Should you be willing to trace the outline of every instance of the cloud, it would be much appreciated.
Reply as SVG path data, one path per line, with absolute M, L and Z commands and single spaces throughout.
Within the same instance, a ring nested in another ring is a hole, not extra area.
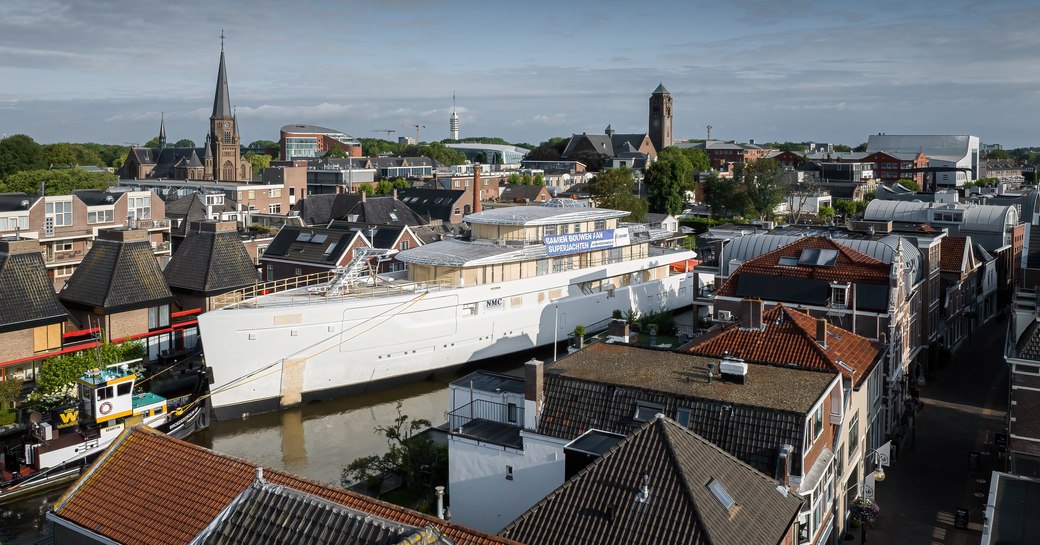
M 570 122 L 569 117 L 567 113 L 554 113 L 556 114 L 544 115 L 536 115 L 531 118 L 532 121 L 545 125 L 552 126 L 559 126 L 564 125 Z

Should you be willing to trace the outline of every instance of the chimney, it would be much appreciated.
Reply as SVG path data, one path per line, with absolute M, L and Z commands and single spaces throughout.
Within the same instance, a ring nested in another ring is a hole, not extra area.
M 394 188 L 392 192 L 392 197 L 394 201 L 398 200 L 398 193 L 396 188 Z
M 367 202 L 366 201 L 367 192 L 363 191 L 361 191 L 361 202 L 363 203 Z
M 37 239 L 5 237 L 0 240 L 0 254 L 13 255 L 17 255 L 31 253 L 41 253 L 40 243 Z
M 779 457 L 778 455 L 775 479 L 786 487 L 790 486 L 791 459 L 791 455 L 793 451 L 793 446 L 788 444 L 782 444 L 779 448 Z
M 741 329 L 762 329 L 763 325 L 762 321 L 764 309 L 764 301 L 757 299 L 743 299 L 741 302 Z
M 255 470 L 255 476 L 256 480 L 260 481 L 264 481 L 263 468 L 261 467 L 256 467 Z
M 437 499 L 437 517 L 444 520 L 444 496 L 445 486 L 436 486 L 435 488 Z
M 106 229 L 98 231 L 97 240 L 105 240 L 128 243 L 130 242 L 149 241 L 148 232 L 144 230 L 130 229 L 118 228 L 120 229 Z
M 481 166 L 479 163 L 474 165 L 474 172 L 472 186 L 472 212 L 477 213 L 481 212 L 480 188 L 481 184 Z
M 827 323 L 826 319 L 822 318 L 818 318 L 816 321 L 816 340 L 819 344 L 825 348 L 827 347 Z
M 524 428 L 532 430 L 536 429 L 539 415 L 543 399 L 544 365 L 542 361 L 533 358 L 526 363 L 524 368 L 525 382 L 524 423 Z

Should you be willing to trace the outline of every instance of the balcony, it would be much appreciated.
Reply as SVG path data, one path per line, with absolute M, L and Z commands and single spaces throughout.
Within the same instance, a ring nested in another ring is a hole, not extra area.
M 142 219 L 134 221 L 137 229 L 158 230 L 169 229 L 171 225 L 171 219 Z
M 520 434 L 524 421 L 524 410 L 522 406 L 514 404 L 504 404 L 479 399 L 448 413 L 448 424 L 452 435 L 519 449 L 523 449 L 523 442 Z
M 171 241 L 164 241 L 159 243 L 154 243 L 152 247 L 153 249 L 153 253 L 163 253 L 171 251 Z
M 85 252 L 81 250 L 71 250 L 67 251 L 60 251 L 54 252 L 48 251 L 44 253 L 44 260 L 47 265 L 78 262 L 82 260 L 85 254 Z

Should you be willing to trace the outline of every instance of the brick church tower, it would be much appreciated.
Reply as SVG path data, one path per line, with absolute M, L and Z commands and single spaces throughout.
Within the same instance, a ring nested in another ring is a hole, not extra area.
M 649 100 L 649 136 L 655 148 L 658 153 L 665 148 L 672 145 L 672 99 L 668 90 L 661 83 L 653 92 Z
M 237 116 L 233 113 L 229 97 L 222 33 L 221 38 L 221 53 L 212 114 L 210 118 L 211 123 L 207 146 L 207 155 L 212 154 L 212 160 L 207 156 L 206 167 L 211 167 L 212 179 L 216 181 L 247 181 L 251 179 L 252 167 L 241 155 L 239 130 L 237 124 Z

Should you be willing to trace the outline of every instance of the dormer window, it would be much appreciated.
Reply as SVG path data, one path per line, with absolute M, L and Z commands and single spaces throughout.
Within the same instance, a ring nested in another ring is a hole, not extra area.
M 848 300 L 849 284 L 831 284 L 831 296 L 830 300 L 831 302 L 830 306 L 833 308 L 847 308 Z
M 640 422 L 645 422 L 649 420 L 659 413 L 663 413 L 664 407 L 662 404 L 643 402 L 637 402 L 635 408 L 633 419 Z

